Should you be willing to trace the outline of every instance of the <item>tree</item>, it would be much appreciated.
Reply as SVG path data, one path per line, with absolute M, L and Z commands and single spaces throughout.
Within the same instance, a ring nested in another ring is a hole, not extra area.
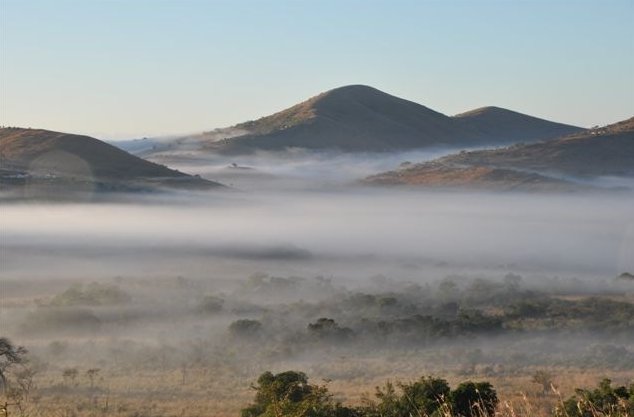
M 237 337 L 254 337 L 258 335 L 261 329 L 262 325 L 259 321 L 255 320 L 245 319 L 240 319 L 230 323 L 229 330 L 231 334 Z
M 241 411 L 241 417 L 355 417 L 354 410 L 344 407 L 333 401 L 325 386 L 309 384 L 307 376 L 303 372 L 288 371 L 277 374 L 265 372 L 258 378 L 257 386 L 253 387 L 256 391 L 254 403 Z
M 609 379 L 603 379 L 594 390 L 576 389 L 576 395 L 571 397 L 564 402 L 562 407 L 557 410 L 556 415 L 558 417 L 564 416 L 569 417 L 593 417 L 598 415 L 629 416 L 634 415 L 634 383 L 628 388 L 624 386 L 616 387 L 612 387 L 612 381 Z
M 314 323 L 310 323 L 307 328 L 311 336 L 318 340 L 343 341 L 348 340 L 352 334 L 352 330 L 348 328 L 342 328 L 335 320 L 328 318 L 320 318 Z
M 69 382 L 74 384 L 76 379 L 78 375 L 78 370 L 75 368 L 67 368 L 63 370 L 62 375 L 65 382 Z
M 547 395 L 551 389 L 553 385 L 552 379 L 553 377 L 551 373 L 547 371 L 539 370 L 533 375 L 532 382 L 542 385 L 542 391 L 543 395 Z
M 24 347 L 18 346 L 14 346 L 12 342 L 8 338 L 0 337 L 0 379 L 1 389 L 4 394 L 6 394 L 8 386 L 7 371 L 15 365 L 24 363 L 27 351 Z
M 86 375 L 89 379 L 90 383 L 90 387 L 91 391 L 92 391 L 94 387 L 94 383 L 95 379 L 98 375 L 100 371 L 100 369 L 98 368 L 91 368 L 86 371 Z
M 34 386 L 34 382 L 33 379 L 37 372 L 33 367 L 28 367 L 26 366 L 21 369 L 15 373 L 15 377 L 16 383 L 20 390 L 22 394 L 24 401 L 28 401 L 30 393 Z
M 420 380 L 410 384 L 401 384 L 399 385 L 403 393 L 401 403 L 406 415 L 432 415 L 446 403 L 449 398 L 450 388 L 446 380 L 439 378 L 435 378 L 431 377 L 422 377 Z
M 21 416 L 25 413 L 23 407 L 24 403 L 28 402 L 30 394 L 34 386 L 33 378 L 37 372 L 34 368 L 22 365 L 20 369 L 13 372 L 14 375 L 15 385 L 11 387 L 6 394 L 13 406 L 15 406 L 19 411 Z
M 392 382 L 388 381 L 383 388 L 377 387 L 375 395 L 379 402 L 375 403 L 369 399 L 367 405 L 364 409 L 363 415 L 371 417 L 377 416 L 386 417 L 396 417 L 403 414 L 401 398 L 397 393 L 394 385 Z
M 491 384 L 487 382 L 481 382 L 475 383 L 470 381 L 462 383 L 451 392 L 451 402 L 453 411 L 456 416 L 465 417 L 495 416 L 495 410 L 499 401 L 496 392 Z
M 202 313 L 217 313 L 222 311 L 225 300 L 219 297 L 212 295 L 205 295 L 198 306 L 198 310 Z

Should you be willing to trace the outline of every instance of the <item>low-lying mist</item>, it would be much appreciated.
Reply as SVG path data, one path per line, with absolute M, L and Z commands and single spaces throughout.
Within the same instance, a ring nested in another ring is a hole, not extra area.
M 176 391 L 186 404 L 201 397 L 212 415 L 233 415 L 253 394 L 246 389 L 262 372 L 294 369 L 332 381 L 344 391 L 369 387 L 388 379 L 417 378 L 425 374 L 492 378 L 496 381 L 525 381 L 525 376 L 543 368 L 596 369 L 630 375 L 634 372 L 633 303 L 634 282 L 626 272 L 634 272 L 634 196 L 627 193 L 580 194 L 474 193 L 371 188 L 344 185 L 349 177 L 336 177 L 336 188 L 308 177 L 290 184 L 260 179 L 267 186 L 246 191 L 180 192 L 160 194 L 110 195 L 91 203 L 14 202 L 2 205 L 0 220 L 0 318 L 3 335 L 27 347 L 41 397 L 53 404 L 61 398 L 84 398 L 88 393 L 101 401 L 138 401 L 171 406 Z
M 439 147 L 430 149 L 379 153 L 345 153 L 334 151 L 315 151 L 298 148 L 275 152 L 260 151 L 232 156 L 202 152 L 196 149 L 170 150 L 150 156 L 152 160 L 177 168 L 185 172 L 199 175 L 245 191 L 282 190 L 330 189 L 349 185 L 367 176 L 381 172 L 398 168 L 401 164 L 427 161 L 456 152 L 456 148 Z
M 332 192 L 304 192 L 218 193 L 149 197 L 140 204 L 115 202 L 95 204 L 12 204 L 3 206 L 0 221 L 2 233 L 2 261 L 4 278 L 71 276 L 107 277 L 113 275 L 173 274 L 212 278 L 220 266 L 229 266 L 241 276 L 263 269 L 270 272 L 336 276 L 343 278 L 361 278 L 380 273 L 418 280 L 440 269 L 442 273 L 470 270 L 510 269 L 540 274 L 603 278 L 634 269 L 634 199 L 628 195 L 567 195 L 464 193 L 346 189 Z

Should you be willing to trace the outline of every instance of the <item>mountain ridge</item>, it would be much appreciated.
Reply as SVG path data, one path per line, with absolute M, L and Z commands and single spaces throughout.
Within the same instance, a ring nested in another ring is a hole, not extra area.
M 552 140 L 526 144 L 519 144 L 503 148 L 456 153 L 428 162 L 406 166 L 402 169 L 380 173 L 364 179 L 363 183 L 378 185 L 407 185 L 437 187 L 468 187 L 505 188 L 530 184 L 530 188 L 550 189 L 564 186 L 566 181 L 570 185 L 604 177 L 634 178 L 634 117 L 607 126 L 565 136 Z
M 201 151 L 232 154 L 249 153 L 260 151 L 280 151 L 292 148 L 302 148 L 316 150 L 337 150 L 345 152 L 379 152 L 436 147 L 466 147 L 492 145 L 496 146 L 525 141 L 536 141 L 582 131 L 579 127 L 562 124 L 495 107 L 488 107 L 478 115 L 468 112 L 453 117 L 443 114 L 421 104 L 392 95 L 366 85 L 349 85 L 326 91 L 285 109 L 264 117 L 198 135 L 186 136 L 159 144 L 155 149 L 151 149 L 148 154 L 177 150 L 184 143 L 190 146 L 195 142 Z

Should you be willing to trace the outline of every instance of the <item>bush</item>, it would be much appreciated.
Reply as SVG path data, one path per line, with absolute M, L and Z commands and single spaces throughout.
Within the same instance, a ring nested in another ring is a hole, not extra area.
M 339 341 L 344 341 L 349 339 L 352 335 L 352 330 L 348 328 L 341 328 L 333 319 L 325 318 L 320 318 L 314 323 L 309 323 L 308 328 L 309 334 L 314 338 L 318 340 Z
M 486 382 L 476 383 L 470 382 L 461 383 L 455 390 L 451 392 L 451 402 L 453 411 L 456 416 L 465 417 L 470 417 L 493 416 L 498 403 L 498 399 L 497 394 L 490 383 Z
M 289 416 L 316 417 L 356 417 L 355 411 L 334 402 L 326 387 L 309 384 L 307 376 L 303 372 L 288 371 L 274 375 L 270 372 L 266 372 L 259 377 L 255 388 L 256 394 L 254 403 L 241 410 L 241 417 L 266 417 Z
M 241 319 L 230 323 L 229 330 L 232 335 L 239 337 L 251 337 L 259 335 L 262 325 L 259 321 L 255 320 L 245 319 Z
M 494 416 L 498 401 L 496 392 L 488 382 L 467 382 L 459 385 L 455 390 L 451 390 L 446 380 L 433 377 L 423 377 L 412 383 L 397 383 L 400 393 L 396 390 L 395 385 L 389 382 L 382 388 L 377 387 L 376 396 L 377 401 L 367 400 L 364 406 L 357 408 L 344 407 L 339 403 L 334 402 L 326 387 L 309 384 L 306 376 L 303 372 L 288 371 L 275 375 L 268 371 L 260 376 L 255 387 L 256 394 L 254 403 L 242 410 L 242 417 L 269 417 L 286 416 L 319 417 L 407 417 L 414 416 L 437 417 L 443 416 L 464 417 L 483 417 Z
M 403 393 L 401 401 L 406 415 L 417 415 L 423 413 L 429 415 L 433 414 L 440 410 L 449 397 L 450 393 L 450 388 L 448 384 L 444 379 L 429 377 L 422 377 L 419 381 L 409 384 L 399 384 Z
M 82 285 L 73 285 L 62 293 L 55 296 L 50 303 L 51 306 L 79 306 L 81 305 L 92 306 L 115 305 L 128 303 L 132 298 L 117 286 L 97 283 L 91 283 L 85 287 Z
M 98 331 L 102 323 L 100 319 L 89 309 L 63 308 L 51 308 L 41 307 L 27 315 L 20 329 L 26 333 L 68 332 L 83 331 L 94 332 Z
M 593 390 L 579 389 L 576 390 L 576 395 L 571 397 L 564 402 L 562 407 L 558 409 L 556 415 L 559 417 L 595 417 L 598 415 L 615 416 L 614 417 L 634 415 L 634 384 L 630 385 L 629 389 L 624 386 L 616 387 L 612 387 L 611 379 L 605 379 L 599 383 L 597 388 Z
M 210 295 L 206 295 L 208 296 L 204 296 L 198 306 L 198 311 L 202 313 L 217 313 L 222 311 L 224 303 L 224 299 L 216 296 Z

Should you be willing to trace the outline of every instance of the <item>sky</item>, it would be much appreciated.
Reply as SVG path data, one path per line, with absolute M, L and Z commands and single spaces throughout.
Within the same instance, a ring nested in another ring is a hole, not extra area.
M 37 127 L 114 139 L 193 133 L 255 119 L 285 108 L 328 89 L 349 84 L 366 84 L 449 115 L 492 104 L 541 117 L 581 126 L 603 125 L 634 116 L 634 0 L 430 1 L 415 0 L 223 1 L 175 0 L 0 0 L 0 125 Z

